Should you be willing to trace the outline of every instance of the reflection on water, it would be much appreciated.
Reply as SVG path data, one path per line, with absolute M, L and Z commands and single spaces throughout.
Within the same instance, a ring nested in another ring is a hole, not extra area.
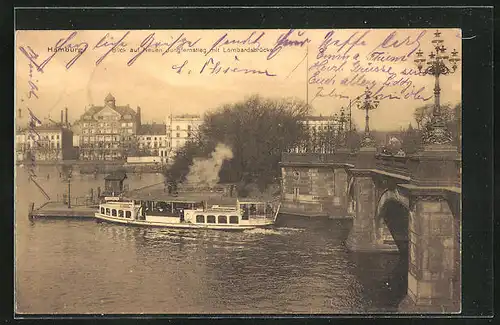
M 238 232 L 222 232 L 206 230 L 182 230 L 123 226 L 86 220 L 40 220 L 30 223 L 27 218 L 28 198 L 38 204 L 43 203 L 43 196 L 27 181 L 27 177 L 18 171 L 16 206 L 16 295 L 18 312 L 33 313 L 329 313 L 344 313 L 391 310 L 395 307 L 404 293 L 406 268 L 397 255 L 363 255 L 349 253 L 343 243 L 347 236 L 350 226 L 349 222 L 325 219 L 306 219 L 280 215 L 276 228 Z M 74 179 L 76 191 L 86 192 L 92 187 L 102 186 L 102 176 L 96 181 L 93 176 Z M 141 181 L 137 175 L 129 175 L 130 188 L 137 187 L 161 181 L 161 175 L 143 175 Z M 49 170 L 50 178 L 40 181 L 50 194 L 64 191 L 63 187 L 58 188 L 58 177 Z

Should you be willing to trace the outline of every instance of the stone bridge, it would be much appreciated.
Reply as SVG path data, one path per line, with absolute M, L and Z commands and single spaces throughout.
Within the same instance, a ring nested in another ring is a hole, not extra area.
M 375 148 L 362 148 L 357 154 L 340 150 L 335 154 L 296 154 L 284 153 L 282 157 L 282 205 L 284 212 L 306 215 L 340 215 L 352 217 L 352 227 L 345 244 L 349 250 L 359 252 L 399 252 L 408 263 L 407 295 L 399 305 L 402 312 L 460 312 L 461 299 L 461 160 L 456 150 L 439 148 L 435 151 L 431 148 L 414 155 L 405 157 L 387 156 L 376 154 Z

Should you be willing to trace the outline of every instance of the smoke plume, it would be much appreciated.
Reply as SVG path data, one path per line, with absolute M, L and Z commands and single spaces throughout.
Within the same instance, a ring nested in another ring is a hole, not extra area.
M 194 158 L 188 174 L 187 174 L 185 183 L 190 187 L 203 188 L 211 188 L 217 185 L 219 181 L 219 173 L 223 163 L 226 160 L 233 159 L 233 152 L 229 147 L 221 143 L 219 143 L 208 158 Z

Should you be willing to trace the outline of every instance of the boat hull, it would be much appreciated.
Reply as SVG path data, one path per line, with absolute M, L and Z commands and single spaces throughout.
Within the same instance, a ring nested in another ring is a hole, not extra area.
M 96 220 L 125 225 L 134 226 L 138 226 L 166 228 L 189 229 L 207 229 L 229 231 L 241 231 L 253 229 L 258 228 L 264 228 L 272 226 L 275 222 L 264 223 L 256 225 L 236 225 L 206 224 L 184 223 L 176 223 L 158 222 L 143 220 L 137 220 L 129 219 L 118 217 L 114 217 L 99 213 L 95 213 Z

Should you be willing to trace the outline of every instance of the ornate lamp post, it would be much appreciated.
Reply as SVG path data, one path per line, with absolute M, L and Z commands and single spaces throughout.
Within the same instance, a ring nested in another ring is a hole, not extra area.
M 68 165 L 62 165 L 62 172 L 64 179 L 67 183 L 68 185 L 67 202 L 68 208 L 71 208 L 71 185 L 72 171 L 72 166 Z
M 330 149 L 333 153 L 337 148 L 337 137 L 339 133 L 339 118 L 337 113 L 334 113 L 333 116 L 332 128 L 332 132 L 330 135 L 329 143 L 331 148 Z
M 371 91 L 367 88 L 365 92 L 364 100 L 362 104 L 358 103 L 357 105 L 358 109 L 364 110 L 366 111 L 365 122 L 365 133 L 361 142 L 361 147 L 372 147 L 376 144 L 374 140 L 370 133 L 369 124 L 369 111 L 377 108 L 379 104 L 379 101 L 372 98 L 371 95 Z
M 459 60 L 458 53 L 455 49 L 451 52 L 451 57 L 446 54 L 446 49 L 443 44 L 444 41 L 440 38 L 441 33 L 437 30 L 432 41 L 434 48 L 429 55 L 428 62 L 423 56 L 424 52 L 420 49 L 416 52 L 417 58 L 414 60 L 419 70 L 421 75 L 433 75 L 435 79 L 434 95 L 435 99 L 431 120 L 426 125 L 422 135 L 422 143 L 425 145 L 446 145 L 450 146 L 452 142 L 452 138 L 451 134 L 447 128 L 441 113 L 440 102 L 440 95 L 441 89 L 439 83 L 439 77 L 442 75 L 447 75 L 455 72 L 457 68 L 457 64 Z M 428 64 L 424 68 L 424 63 Z
M 342 107 L 340 112 L 339 123 L 339 143 L 340 147 L 344 147 L 347 145 L 346 140 L 346 129 L 345 127 L 347 120 L 344 107 Z

